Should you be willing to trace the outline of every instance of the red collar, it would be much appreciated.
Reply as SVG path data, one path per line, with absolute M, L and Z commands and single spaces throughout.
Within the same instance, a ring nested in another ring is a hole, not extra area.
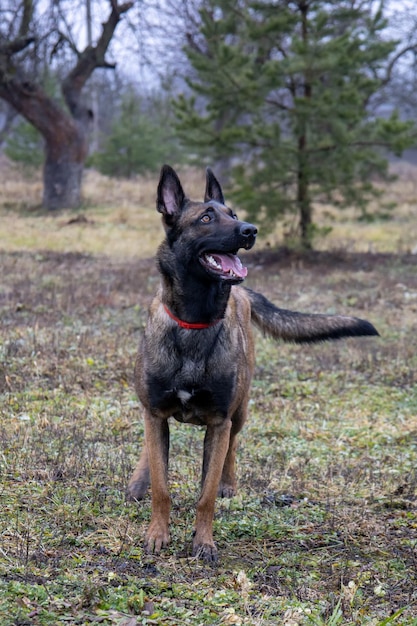
M 167 314 L 181 327 L 185 329 L 192 330 L 197 330 L 206 329 L 215 325 L 222 321 L 222 319 L 215 320 L 214 322 L 208 323 L 189 323 L 182 320 L 175 316 L 168 308 L 164 303 L 164 308 Z

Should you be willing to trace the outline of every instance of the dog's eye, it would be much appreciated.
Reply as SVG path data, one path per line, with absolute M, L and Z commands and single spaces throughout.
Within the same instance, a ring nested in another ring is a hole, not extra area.
M 233 219 L 238 220 L 238 218 L 236 214 L 234 212 L 232 215 Z
M 200 219 L 201 222 L 205 223 L 209 223 L 212 219 L 212 217 L 208 214 L 204 214 Z

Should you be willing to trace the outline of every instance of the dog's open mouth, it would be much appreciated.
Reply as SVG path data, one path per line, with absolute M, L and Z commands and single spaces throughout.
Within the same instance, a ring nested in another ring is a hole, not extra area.
M 247 268 L 243 266 L 239 258 L 236 254 L 229 253 L 225 254 L 223 253 L 207 252 L 200 256 L 200 261 L 205 268 L 225 279 L 242 280 L 246 277 L 248 272 Z

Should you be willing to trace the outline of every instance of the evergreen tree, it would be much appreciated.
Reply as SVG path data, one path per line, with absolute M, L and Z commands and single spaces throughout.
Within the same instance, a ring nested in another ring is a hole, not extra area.
M 22 165 L 29 170 L 33 170 L 41 167 L 44 158 L 43 151 L 44 150 L 42 137 L 35 127 L 24 120 L 21 120 L 20 123 L 13 127 L 6 140 L 4 152 L 11 160 Z
M 184 141 L 197 155 L 212 159 L 230 158 L 234 198 L 253 220 L 270 224 L 289 211 L 298 214 L 300 240 L 305 247 L 310 247 L 314 233 L 313 202 L 322 199 L 337 205 L 354 205 L 364 208 L 376 191 L 371 181 L 375 176 L 388 177 L 387 151 L 399 154 L 414 141 L 412 124 L 400 121 L 395 111 L 387 117 L 378 116 L 372 109 L 375 94 L 385 86 L 390 74 L 387 70 L 390 56 L 402 57 L 396 43 L 387 37 L 382 2 L 374 11 L 375 3 L 370 0 L 355 2 L 348 0 L 202 0 L 200 31 L 191 36 L 186 51 L 195 75 L 187 81 L 193 95 L 180 97 L 176 103 L 179 130 Z
M 136 174 L 156 171 L 160 169 L 162 162 L 167 161 L 178 163 L 180 159 L 179 143 L 172 130 L 172 123 L 170 123 L 170 114 L 167 108 L 168 102 L 159 97 L 151 97 L 147 100 L 140 98 L 131 90 L 122 97 L 119 115 L 111 127 L 109 134 L 104 138 L 101 150 L 92 156 L 90 162 L 104 174 L 117 177 L 124 177 L 128 178 Z

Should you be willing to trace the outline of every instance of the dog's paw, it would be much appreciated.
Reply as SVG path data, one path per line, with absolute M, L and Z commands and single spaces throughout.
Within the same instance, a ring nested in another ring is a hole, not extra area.
M 145 552 L 150 554 L 152 553 L 157 554 L 164 548 L 168 545 L 170 540 L 168 526 L 158 521 L 151 522 L 151 524 L 146 534 L 144 545 Z
M 223 498 L 230 498 L 236 495 L 237 492 L 236 485 L 221 482 L 218 489 L 217 496 Z
M 194 541 L 193 545 L 192 556 L 202 560 L 208 564 L 215 564 L 218 559 L 218 552 L 216 547 L 214 543 L 210 543 L 196 544 Z
M 149 481 L 146 479 L 140 479 L 136 480 L 131 480 L 128 485 L 126 492 L 126 499 L 131 501 L 140 500 L 144 498 L 148 490 L 149 485 Z

